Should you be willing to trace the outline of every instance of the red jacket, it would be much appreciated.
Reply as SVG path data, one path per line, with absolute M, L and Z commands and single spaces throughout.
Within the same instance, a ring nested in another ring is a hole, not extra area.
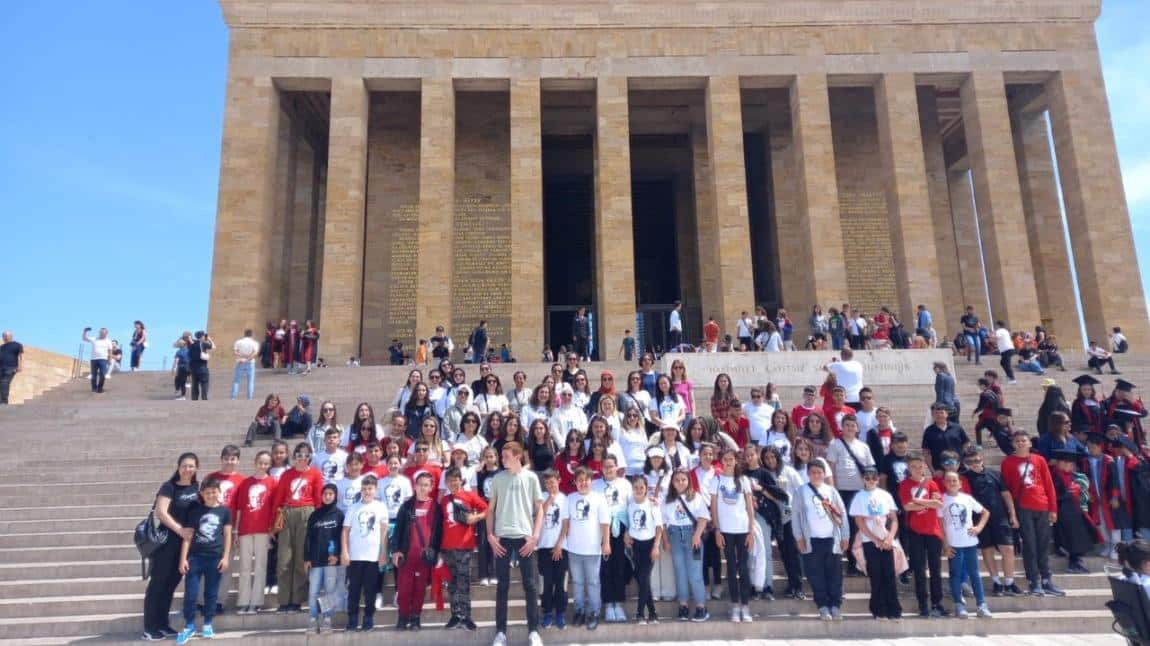
M 1016 507 L 1032 511 L 1057 513 L 1057 497 L 1047 462 L 1042 456 L 1032 452 L 1025 458 L 1015 455 L 1006 456 L 1002 462 L 1001 469 L 1004 483 L 1014 499 Z M 1024 471 L 1026 475 L 1025 482 L 1023 478 Z

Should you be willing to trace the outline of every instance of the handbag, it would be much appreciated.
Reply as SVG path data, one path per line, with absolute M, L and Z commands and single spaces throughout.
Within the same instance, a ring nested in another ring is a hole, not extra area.
M 431 567 L 435 566 L 438 560 L 438 555 L 435 549 L 428 545 L 421 526 L 415 517 L 414 510 L 412 510 L 410 521 L 414 523 L 420 546 L 420 554 L 421 558 L 425 564 Z
M 149 512 L 148 516 L 137 525 L 134 531 L 134 542 L 141 557 L 141 580 L 149 578 L 146 564 L 146 560 L 168 541 L 171 533 L 170 529 L 157 521 L 154 509 Z

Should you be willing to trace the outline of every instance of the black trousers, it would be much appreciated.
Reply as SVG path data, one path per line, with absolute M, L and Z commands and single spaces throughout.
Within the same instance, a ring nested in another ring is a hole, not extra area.
M 495 557 L 488 542 L 486 528 L 486 521 L 483 520 L 476 524 L 477 541 L 478 563 L 477 575 L 479 579 L 495 578 L 494 569 Z
M 347 567 L 348 592 L 347 611 L 349 624 L 355 623 L 359 613 L 359 608 L 361 597 L 364 605 L 363 615 L 365 619 L 372 618 L 375 610 L 375 600 L 379 589 L 380 573 L 380 567 L 376 561 L 351 561 Z
M 1033 586 L 1051 578 L 1051 573 L 1049 565 L 1049 550 L 1051 539 L 1051 526 L 1049 520 L 1049 512 L 1041 512 L 1019 508 L 1017 512 L 1022 540 L 1022 551 L 1025 571 L 1027 579 Z
M 510 569 L 513 560 L 517 560 L 523 586 L 528 632 L 537 631 L 539 613 L 537 583 L 538 575 L 537 559 L 538 551 L 526 557 L 518 555 L 527 540 L 523 538 L 501 538 L 500 542 L 506 553 L 501 557 L 497 557 L 495 565 L 497 581 L 496 600 L 496 632 L 507 633 L 508 607 L 508 596 L 510 584 Z
M 589 341 L 588 337 L 575 337 L 574 342 L 574 352 L 582 359 L 589 359 L 588 355 Z
M 1010 349 L 1005 351 L 1000 350 L 1000 365 L 1009 380 L 1014 380 L 1015 378 L 1012 364 L 1012 360 L 1017 351 Z
M 788 522 L 783 525 L 782 532 L 776 537 L 787 580 L 787 588 L 792 591 L 802 591 L 802 569 L 800 557 L 792 531 L 792 523 Z
M 727 564 L 727 572 L 730 601 L 741 605 L 749 604 L 752 587 L 750 580 L 749 563 L 749 556 L 745 541 L 747 534 L 723 532 L 724 552 Z
M 174 379 L 174 386 L 175 392 L 181 396 L 187 397 L 187 384 L 189 376 L 188 368 L 178 367 Z
M 627 560 L 625 552 L 625 544 L 622 531 L 619 536 L 611 536 L 610 541 L 612 554 L 607 559 L 603 561 L 600 568 L 601 588 L 601 600 L 604 604 L 624 602 L 626 596 L 626 587 L 628 580 L 626 574 Z
M 657 616 L 651 589 L 651 575 L 654 565 L 651 556 L 654 545 L 654 538 L 647 540 L 633 540 L 632 552 L 635 568 L 635 575 L 638 585 L 638 598 L 636 615 L 642 616 L 646 608 L 648 618 Z M 670 555 L 666 555 L 662 558 L 669 558 Z
M 202 367 L 192 369 L 191 374 L 191 400 L 208 400 L 208 394 L 210 377 L 209 370 L 206 365 Z
M 894 551 L 879 550 L 872 542 L 865 542 L 863 546 L 866 562 L 866 567 L 870 585 L 870 594 L 869 609 L 873 617 L 880 618 L 901 618 L 902 611 L 898 596 L 898 591 L 894 563 Z
M 9 401 L 10 386 L 16 374 L 15 368 L 6 368 L 4 369 L 0 369 L 0 405 L 7 405 Z
M 842 498 L 845 509 L 849 511 L 853 499 L 858 492 L 857 490 L 839 490 L 840 497 Z M 849 545 L 853 545 L 858 529 L 857 525 L 853 522 L 849 522 L 850 536 L 850 541 Z M 850 566 L 853 570 L 858 567 L 852 550 L 845 550 L 847 559 Z M 853 520 L 848 518 L 848 521 Z
M 565 613 L 568 601 L 565 584 L 565 579 L 567 571 L 567 553 L 564 549 L 559 560 L 553 559 L 550 548 L 540 548 L 538 555 L 538 561 L 539 569 L 543 579 L 543 588 L 540 594 L 540 604 L 542 612 L 546 614 L 554 612 L 560 614 Z
M 172 533 L 165 544 L 155 551 L 150 559 L 150 576 L 144 599 L 144 630 L 155 633 L 168 626 L 171 607 L 174 594 L 182 579 L 179 569 L 180 537 Z
M 705 586 L 715 585 L 720 587 L 722 583 L 722 559 L 721 552 L 718 548 L 715 538 L 715 531 L 704 531 L 702 544 L 703 550 L 703 578 Z
M 941 557 L 942 541 L 938 537 L 919 534 L 911 530 L 908 535 L 907 556 L 914 578 L 915 592 L 920 612 L 941 604 L 943 596 L 941 574 Z M 927 605 L 927 596 L 926 581 L 927 569 L 930 574 L 930 606 Z

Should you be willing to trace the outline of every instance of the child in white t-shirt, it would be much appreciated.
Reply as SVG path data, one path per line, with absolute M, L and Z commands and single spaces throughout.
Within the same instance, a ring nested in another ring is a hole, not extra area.
M 557 544 L 567 551 L 575 608 L 572 624 L 577 627 L 585 622 L 588 630 L 594 630 L 598 626 L 601 603 L 600 576 L 600 563 L 603 557 L 611 554 L 610 533 L 610 512 L 607 504 L 601 495 L 591 490 L 592 472 L 585 467 L 579 467 L 575 473 L 576 492 L 567 496 L 567 503 L 562 515 L 562 526 Z
M 754 542 L 754 535 L 750 524 L 754 514 L 751 482 L 743 474 L 736 451 L 726 449 L 721 456 L 722 474 L 710 480 L 711 516 L 715 526 L 715 538 L 717 547 L 725 553 L 727 564 L 728 585 L 731 603 L 730 618 L 732 622 L 752 622 L 752 616 L 749 606 L 752 587 L 750 579 L 749 554 Z
M 600 494 L 608 505 L 610 524 L 609 539 L 611 543 L 610 553 L 604 556 L 604 561 L 599 571 L 602 586 L 604 607 L 602 617 L 605 622 L 619 623 L 627 621 L 627 615 L 621 604 L 625 601 L 625 592 L 628 579 L 626 575 L 627 563 L 624 540 L 624 530 L 627 506 L 632 497 L 632 485 L 626 478 L 618 476 L 620 464 L 614 455 L 607 455 L 602 459 L 603 478 L 594 480 L 591 485 L 593 491 Z
M 351 506 L 344 518 L 341 561 L 347 568 L 348 590 L 347 624 L 349 632 L 356 629 L 361 596 L 364 604 L 363 630 L 369 630 L 373 627 L 374 603 L 377 594 L 380 577 L 380 568 L 386 561 L 386 538 L 388 534 L 388 507 L 375 499 L 378 482 L 374 475 L 367 475 L 361 481 L 361 502 Z
M 864 466 L 861 473 L 863 488 L 854 495 L 848 511 L 858 531 L 857 536 L 862 545 L 866 572 L 870 581 L 871 596 L 869 603 L 870 612 L 876 620 L 901 620 L 902 611 L 898 596 L 894 557 L 894 547 L 898 533 L 898 509 L 890 493 L 879 487 L 879 472 L 874 466 Z
M 946 492 L 942 498 L 942 506 L 937 512 L 942 521 L 944 537 L 943 552 L 949 559 L 949 577 L 952 595 L 955 600 L 955 616 L 964 619 L 969 617 L 962 595 L 962 583 L 968 578 L 977 604 L 979 617 L 990 618 L 991 614 L 987 606 L 978 569 L 978 534 L 985 528 L 990 516 L 979 502 L 969 495 L 961 492 L 961 476 L 956 472 L 948 472 L 945 476 Z M 972 522 L 975 513 L 981 514 L 978 524 Z
M 547 628 L 553 625 L 558 629 L 564 628 L 567 599 L 565 584 L 567 565 L 566 555 L 559 543 L 559 538 L 562 528 L 562 515 L 567 506 L 567 497 L 559 489 L 559 477 L 556 471 L 549 469 L 540 475 L 546 496 L 542 504 L 543 519 L 538 546 L 538 562 L 540 573 L 543 579 L 543 587 L 540 593 L 541 618 L 539 627 Z
M 654 562 L 660 556 L 659 545 L 663 537 L 662 518 L 658 503 L 652 500 L 648 494 L 647 479 L 639 474 L 631 479 L 632 491 L 633 495 L 626 508 L 627 530 L 624 540 L 627 547 L 631 547 L 635 569 L 635 577 L 638 583 L 639 593 L 636 614 L 636 621 L 641 624 L 658 623 L 658 618 L 653 599 L 651 585 L 651 574 Z M 646 609 L 647 616 L 643 617 Z

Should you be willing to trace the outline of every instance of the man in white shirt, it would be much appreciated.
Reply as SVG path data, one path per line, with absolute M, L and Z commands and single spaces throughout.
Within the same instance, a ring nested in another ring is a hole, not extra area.
M 251 329 L 245 329 L 243 337 L 235 342 L 233 349 L 236 362 L 231 393 L 231 400 L 237 398 L 241 382 L 242 384 L 245 379 L 247 383 L 247 397 L 250 401 L 254 397 L 255 377 L 255 361 L 259 354 L 260 346 L 252 337 L 253 333 Z
M 682 332 L 683 332 L 681 315 L 682 305 L 681 301 L 675 300 L 673 309 L 670 313 L 669 318 L 669 331 L 668 350 L 676 348 L 682 343 Z
M 740 347 L 740 351 L 744 349 L 742 346 L 748 351 L 753 349 L 754 345 L 753 335 L 752 331 L 754 327 L 754 322 L 753 318 L 749 316 L 747 311 L 743 310 L 737 325 L 737 336 Z
M 91 344 L 90 364 L 91 382 L 91 389 L 93 393 L 103 393 L 105 381 L 107 375 L 112 344 L 107 328 L 100 328 L 97 339 L 90 338 L 89 333 L 93 329 L 89 327 L 84 329 L 81 340 Z
M 758 446 L 765 446 L 768 434 L 771 427 L 771 418 L 775 409 L 765 400 L 764 389 L 756 387 L 751 389 L 751 401 L 743 405 L 742 409 L 749 422 L 748 436 L 750 441 Z
M 1010 384 L 1015 384 L 1016 382 L 1012 364 L 1012 359 L 1015 354 L 1012 336 L 1010 332 L 1006 327 L 1004 321 L 996 321 L 996 328 L 995 332 L 996 344 L 1000 357 L 1000 364 L 1008 378 Z
M 859 362 L 853 359 L 853 351 L 848 348 L 843 348 L 840 354 L 841 359 L 833 358 L 823 366 L 825 371 L 835 374 L 838 385 L 843 387 L 845 395 L 845 404 L 857 410 L 861 410 L 860 391 L 863 386 L 863 367 Z

